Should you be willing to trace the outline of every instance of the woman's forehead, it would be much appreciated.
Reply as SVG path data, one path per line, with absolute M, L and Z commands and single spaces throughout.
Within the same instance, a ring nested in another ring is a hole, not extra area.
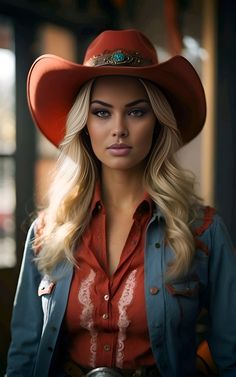
M 97 78 L 94 82 L 91 95 L 91 98 L 102 95 L 108 96 L 112 94 L 112 96 L 120 96 L 121 93 L 126 96 L 136 97 L 141 95 L 144 98 L 148 98 L 146 91 L 144 87 L 138 78 L 131 77 L 127 76 L 107 76 L 103 77 Z

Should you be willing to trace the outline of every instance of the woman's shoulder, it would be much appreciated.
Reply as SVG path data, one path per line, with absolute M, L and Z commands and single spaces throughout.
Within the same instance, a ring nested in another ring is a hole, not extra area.
M 203 251 L 206 255 L 210 255 L 212 250 L 217 250 L 221 252 L 226 248 L 229 250 L 234 251 L 235 255 L 235 249 L 232 243 L 232 240 L 228 229 L 222 217 L 215 208 L 208 206 L 201 206 L 198 210 L 196 219 L 193 223 L 191 227 L 197 249 Z
M 216 210 L 214 207 L 201 205 L 197 207 L 195 211 L 196 213 L 195 219 L 191 225 L 191 228 L 195 237 L 199 237 L 200 236 L 212 226 L 213 226 L 214 222 L 219 215 L 218 215 Z

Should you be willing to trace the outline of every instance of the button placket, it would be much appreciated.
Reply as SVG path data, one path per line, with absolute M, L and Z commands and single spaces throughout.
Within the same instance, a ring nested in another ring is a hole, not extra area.
M 110 296 L 108 292 L 109 292 L 109 283 L 108 283 L 106 291 L 104 292 L 105 294 L 103 296 L 103 303 L 101 308 L 102 308 L 101 316 L 103 320 L 107 321 L 110 317 L 109 308 L 109 304 Z M 106 292 L 108 293 L 105 293 Z M 107 325 L 108 327 L 108 324 Z

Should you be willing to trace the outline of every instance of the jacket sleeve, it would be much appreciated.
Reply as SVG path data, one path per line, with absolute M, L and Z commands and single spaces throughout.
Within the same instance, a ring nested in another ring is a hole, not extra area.
M 227 230 L 221 218 L 217 214 L 210 229 L 211 249 L 209 263 L 209 286 L 208 297 L 209 321 L 210 325 L 208 337 L 209 346 L 214 360 L 218 368 L 221 377 L 232 377 L 236 376 L 236 253 Z
M 7 377 L 32 377 L 39 343 L 41 336 L 43 319 L 43 315 L 41 301 L 37 294 L 38 288 L 41 278 L 41 276 L 37 269 L 35 262 L 33 261 L 34 255 L 32 248 L 32 242 L 34 235 L 35 221 L 31 227 L 27 236 L 22 264 L 17 287 L 12 316 L 11 329 L 12 338 L 8 354 Z

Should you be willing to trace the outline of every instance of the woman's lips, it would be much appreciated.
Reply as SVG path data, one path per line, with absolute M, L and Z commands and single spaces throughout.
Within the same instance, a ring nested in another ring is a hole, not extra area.
M 132 147 L 128 145 L 122 143 L 120 144 L 113 144 L 107 148 L 111 155 L 112 154 L 114 156 L 125 156 L 129 154 Z

